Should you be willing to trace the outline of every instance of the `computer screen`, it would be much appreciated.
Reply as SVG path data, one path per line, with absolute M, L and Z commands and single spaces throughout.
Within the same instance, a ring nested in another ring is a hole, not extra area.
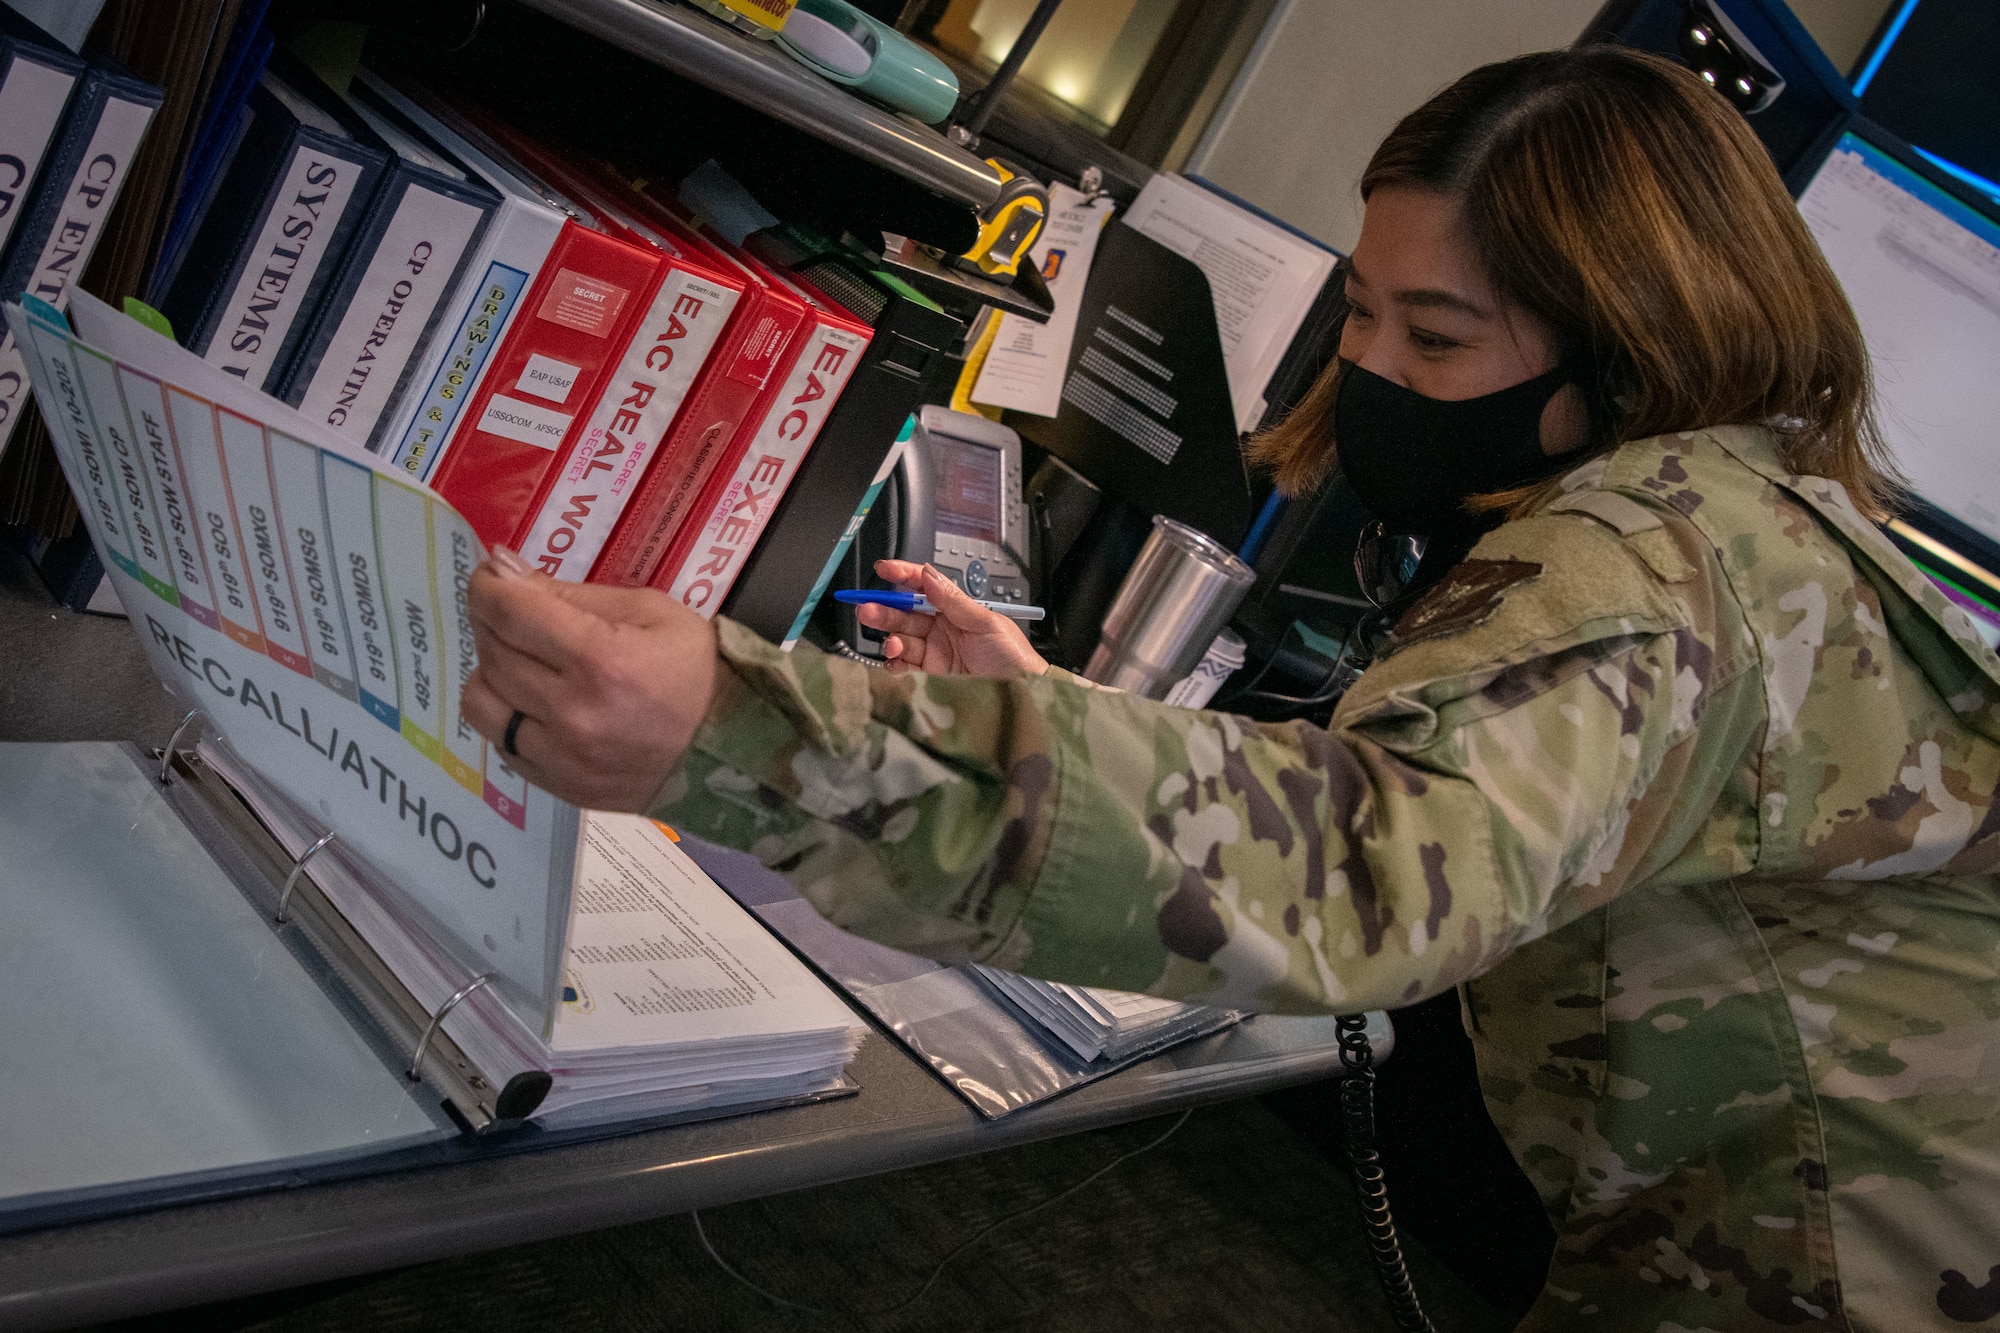
M 936 504 L 936 525 L 940 531 L 996 544 L 1001 541 L 1001 485 L 1002 455 L 999 450 L 942 435 L 932 435 L 939 475 Z
M 1880 421 L 1886 439 L 1921 498 L 1992 540 L 2000 543 L 2000 226 L 1855 133 L 1844 133 L 1801 196 L 1798 205 L 1855 310 L 1874 364 Z

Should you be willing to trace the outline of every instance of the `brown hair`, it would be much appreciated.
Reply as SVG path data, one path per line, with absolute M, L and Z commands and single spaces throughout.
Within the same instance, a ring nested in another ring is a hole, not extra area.
M 1464 228 L 1501 295 L 1546 322 L 1563 356 L 1587 370 L 1595 440 L 1576 462 L 1628 440 L 1719 424 L 1777 422 L 1787 467 L 1840 481 L 1863 513 L 1880 519 L 1896 497 L 1899 478 L 1874 422 L 1868 353 L 1852 310 L 1763 147 L 1741 115 L 1689 70 L 1664 59 L 1609 45 L 1527 55 L 1472 71 L 1402 120 L 1377 149 L 1360 181 L 1363 199 L 1385 184 L 1436 190 L 1460 202 Z M 1252 458 L 1274 470 L 1281 489 L 1295 494 L 1319 483 L 1334 465 L 1333 419 L 1341 362 L 1335 361 L 1288 416 L 1251 443 Z M 1469 509 L 1523 511 L 1545 491 L 1540 484 L 1471 501 Z

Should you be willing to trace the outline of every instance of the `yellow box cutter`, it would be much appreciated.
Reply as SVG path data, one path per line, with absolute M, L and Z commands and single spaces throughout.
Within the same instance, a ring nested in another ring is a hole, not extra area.
M 999 174 L 1003 183 L 998 198 L 978 215 L 980 229 L 975 244 L 961 257 L 989 276 L 1012 278 L 1045 223 L 1049 205 L 1047 189 L 1032 177 L 1012 169 L 996 159 L 986 160 Z

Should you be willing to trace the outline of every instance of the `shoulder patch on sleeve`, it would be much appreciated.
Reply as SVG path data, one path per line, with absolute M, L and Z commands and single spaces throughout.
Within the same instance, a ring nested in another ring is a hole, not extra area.
M 1576 513 L 1595 520 L 1617 532 L 1661 579 L 1669 583 L 1681 583 L 1696 572 L 1683 557 L 1666 529 L 1666 519 L 1658 510 L 1630 496 L 1613 491 L 1581 490 L 1560 496 L 1542 511 L 1548 513 Z
M 1595 490 L 1580 490 L 1563 495 L 1547 506 L 1547 512 L 1578 512 L 1597 519 L 1626 537 L 1661 527 L 1663 522 L 1659 515 L 1629 497 L 1612 492 Z
M 1500 606 L 1503 594 L 1510 588 L 1537 578 L 1544 567 L 1537 561 L 1472 559 L 1455 566 L 1440 583 L 1427 591 L 1399 618 L 1393 633 L 1398 644 L 1406 644 L 1477 625 L 1490 616 Z

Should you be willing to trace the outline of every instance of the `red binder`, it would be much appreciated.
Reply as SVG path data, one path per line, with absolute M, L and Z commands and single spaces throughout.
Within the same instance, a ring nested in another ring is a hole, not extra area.
M 808 323 L 786 368 L 777 376 L 746 419 L 648 581 L 709 618 L 720 607 L 867 348 L 873 329 L 804 282 L 773 274 L 809 305 Z
M 738 439 L 761 399 L 791 364 L 810 313 L 806 299 L 748 256 L 680 212 L 677 206 L 636 189 L 632 197 L 659 225 L 703 246 L 709 254 L 743 278 L 746 290 L 722 342 L 688 399 L 681 415 L 591 575 L 592 581 L 635 586 L 644 585 L 661 563 L 677 533 L 687 525 L 712 474 L 738 451 Z
M 590 411 L 651 304 L 666 266 L 662 254 L 569 222 L 565 226 L 456 430 L 431 484 L 463 514 L 486 544 L 517 544 L 525 518 L 536 510 L 578 424 Z
M 530 562 L 557 578 L 581 581 L 596 561 L 624 509 L 637 492 L 747 285 L 694 245 L 650 226 L 631 212 L 597 174 L 476 107 L 464 113 L 519 161 L 591 212 L 620 243 L 652 260 L 656 278 L 636 302 L 637 312 L 607 369 L 566 434 L 560 455 L 549 459 L 538 489 L 517 514 L 511 541 Z M 467 490 L 482 485 L 476 457 L 460 459 L 456 477 Z M 570 367 L 539 362 L 532 367 L 561 377 Z M 439 490 L 456 504 L 459 498 L 440 481 Z M 511 364 L 498 366 L 503 384 Z

